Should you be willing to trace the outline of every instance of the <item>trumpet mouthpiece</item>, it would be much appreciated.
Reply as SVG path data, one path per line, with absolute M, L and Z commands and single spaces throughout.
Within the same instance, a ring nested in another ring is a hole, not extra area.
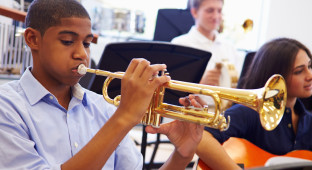
M 80 64 L 78 67 L 78 73 L 82 75 L 85 75 L 87 71 L 87 69 L 84 64 Z

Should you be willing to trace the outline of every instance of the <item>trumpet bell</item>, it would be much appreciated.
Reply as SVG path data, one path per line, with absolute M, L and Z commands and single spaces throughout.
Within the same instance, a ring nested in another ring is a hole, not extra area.
M 258 111 L 260 118 L 261 123 L 264 129 L 268 130 L 272 130 L 276 128 L 276 127 L 280 122 L 283 116 L 286 105 L 287 97 L 287 91 L 285 81 L 282 76 L 272 76 L 267 82 L 265 86 L 263 91 L 263 95 L 262 100 L 264 101 L 259 102 Z

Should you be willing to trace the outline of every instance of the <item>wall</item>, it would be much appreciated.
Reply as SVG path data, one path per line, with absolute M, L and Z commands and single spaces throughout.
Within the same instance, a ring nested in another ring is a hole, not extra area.
M 264 0 L 265 2 L 262 21 L 261 30 L 259 34 L 259 40 L 258 45 L 262 45 L 265 42 L 271 39 L 279 37 L 288 37 L 296 39 L 300 41 L 306 45 L 312 51 L 312 42 L 311 38 L 312 34 L 312 23 L 310 17 L 312 14 L 312 0 Z
M 263 0 L 224 0 L 223 16 L 224 22 L 224 29 L 222 33 L 224 37 L 232 42 L 238 49 L 247 50 L 255 50 L 258 46 L 257 41 L 258 43 L 259 28 L 261 24 Z M 242 25 L 246 19 L 251 19 L 255 25 L 252 30 L 248 32 L 244 32 Z

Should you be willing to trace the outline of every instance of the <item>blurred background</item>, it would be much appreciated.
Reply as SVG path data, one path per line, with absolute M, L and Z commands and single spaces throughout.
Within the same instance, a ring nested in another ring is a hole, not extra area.
M 234 0 L 224 0 L 223 16 L 224 20 L 224 28 L 221 35 L 230 41 L 240 50 L 247 50 L 251 51 L 255 50 L 265 42 L 273 38 L 284 36 L 297 39 L 302 42 L 310 48 L 312 47 L 312 43 L 308 35 L 312 27 L 312 23 L 307 21 L 308 18 L 312 13 L 311 9 L 312 1 L 306 0 L 299 0 L 295 1 L 289 0 Z M 93 32 L 99 35 L 98 44 L 92 44 L 92 56 L 97 63 L 106 44 L 111 42 L 137 40 L 153 40 L 156 23 L 157 14 L 159 9 L 169 8 L 186 9 L 189 0 L 130 0 L 79 0 L 85 7 L 92 18 L 92 24 Z M 5 6 L 24 11 L 25 11 L 32 0 L 0 0 L 0 5 Z M 253 28 L 245 32 L 242 26 L 247 19 L 253 21 Z M 11 19 L 4 17 L 0 15 L 0 23 L 12 23 Z

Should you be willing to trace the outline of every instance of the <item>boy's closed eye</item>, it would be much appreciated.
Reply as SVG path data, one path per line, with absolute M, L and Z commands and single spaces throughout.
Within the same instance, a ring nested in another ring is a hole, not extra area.
M 61 40 L 61 43 L 64 45 L 68 46 L 74 43 L 72 42 L 74 41 L 66 40 Z
M 69 46 L 73 44 L 74 42 L 75 41 L 65 40 L 61 40 L 61 43 L 66 46 Z M 91 44 L 91 42 L 83 42 L 83 44 L 85 48 L 89 48 Z
M 90 42 L 84 42 L 83 44 L 85 48 L 89 48 L 91 44 Z

